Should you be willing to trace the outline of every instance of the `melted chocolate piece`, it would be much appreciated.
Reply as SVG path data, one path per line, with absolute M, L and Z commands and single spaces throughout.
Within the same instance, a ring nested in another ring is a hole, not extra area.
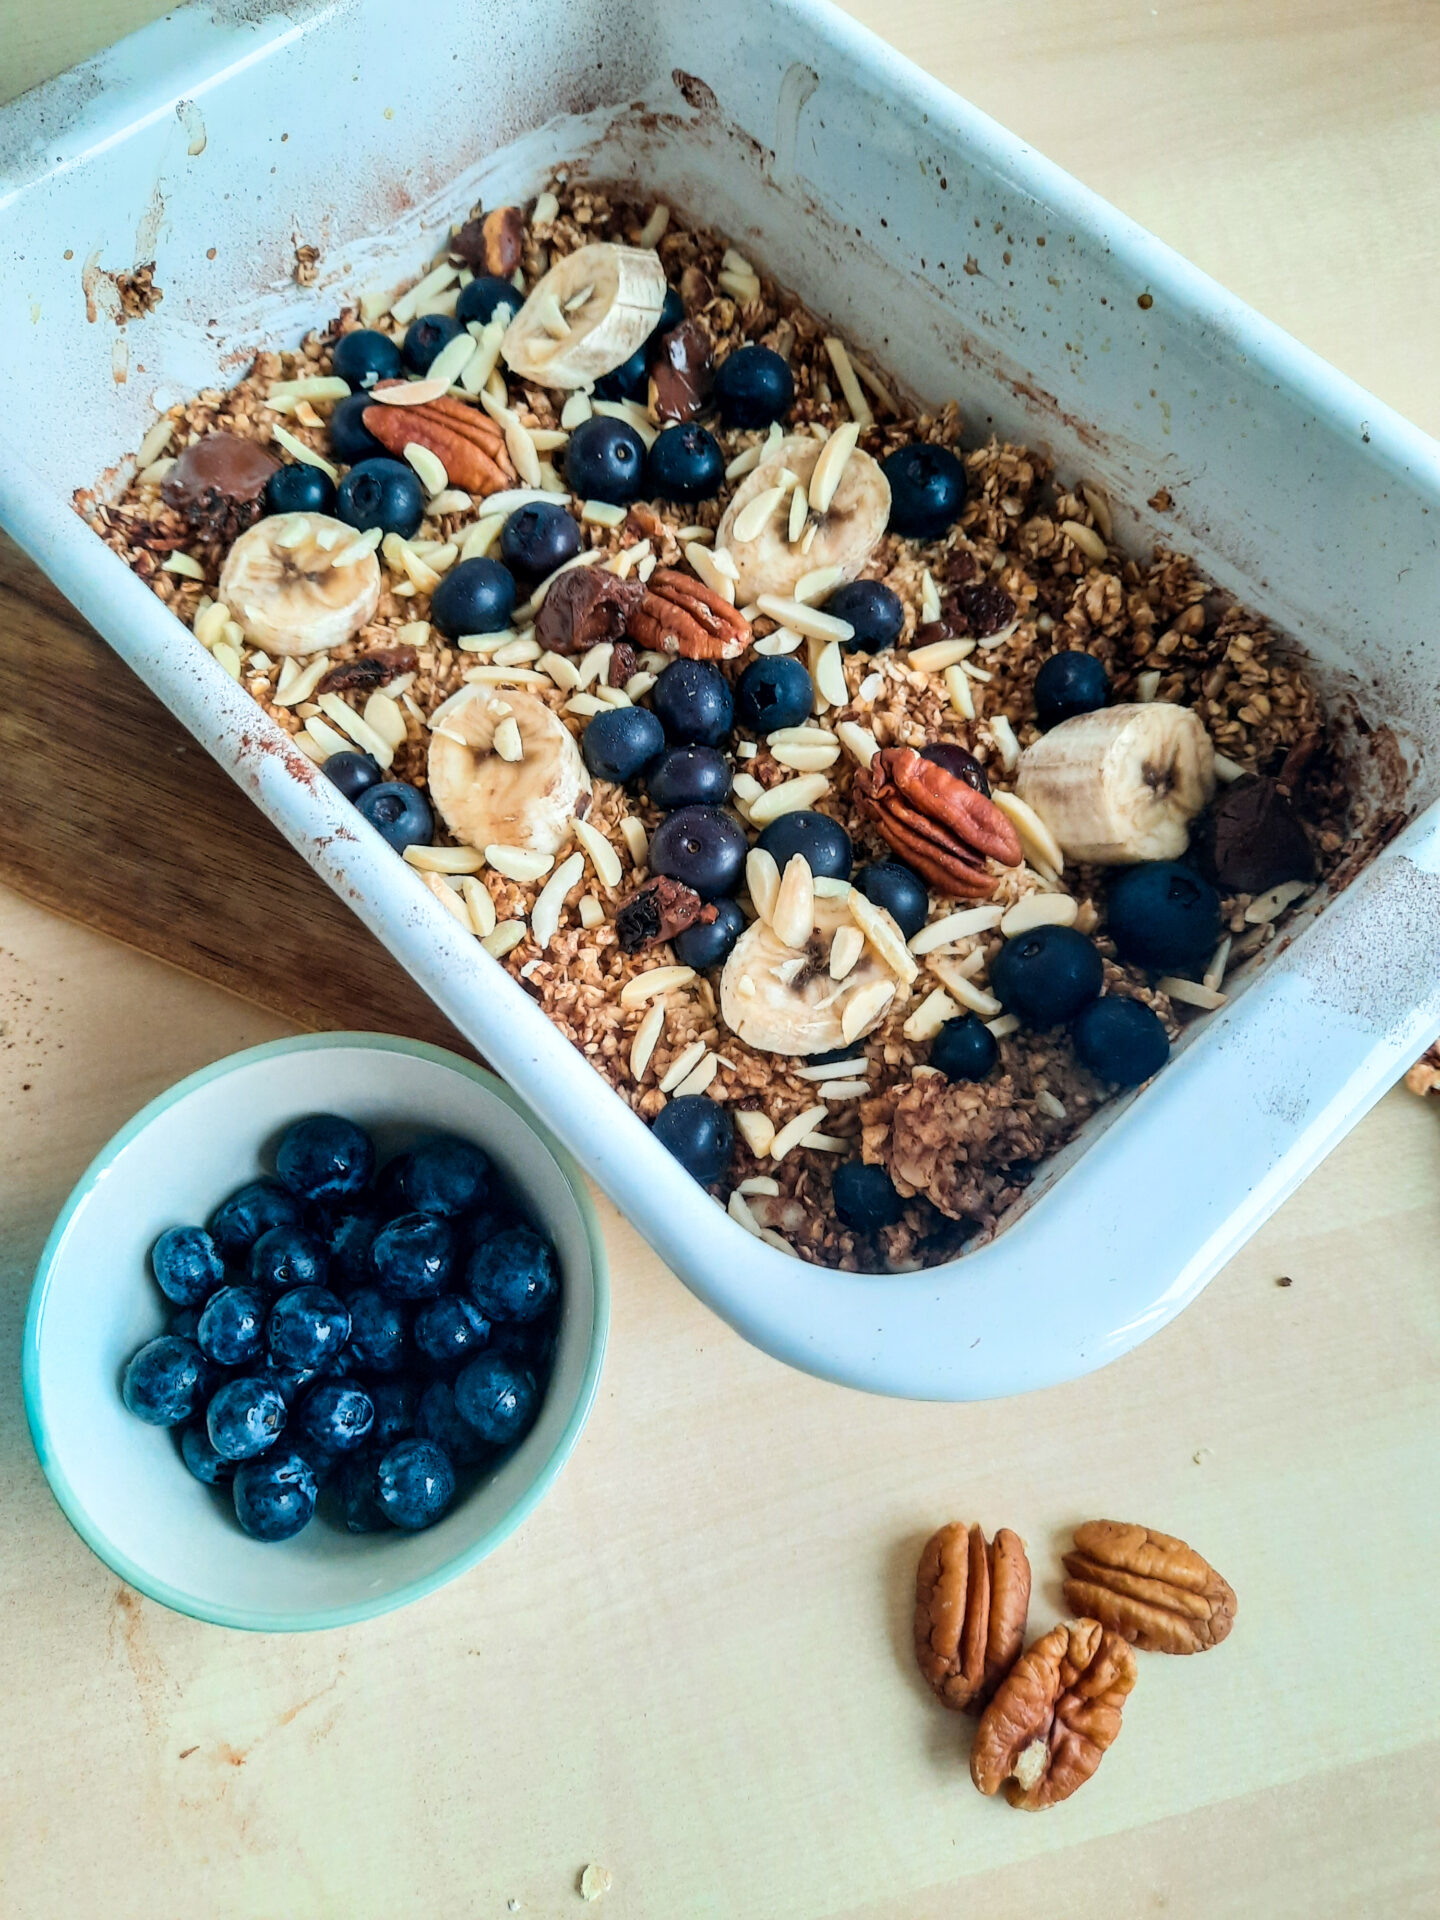
M 703 904 L 695 891 L 668 877 L 658 877 L 635 894 L 616 912 L 615 923 L 618 941 L 623 951 L 632 954 L 644 948 L 670 939 L 692 925 L 712 923 L 718 915 L 714 904 Z
M 656 418 L 664 422 L 686 422 L 702 412 L 709 398 L 713 384 L 714 370 L 711 342 L 707 333 L 697 320 L 687 320 L 661 337 L 651 368 L 653 411 Z
M 536 625 L 536 636 L 546 649 L 563 654 L 580 654 L 599 642 L 613 642 L 624 638 L 628 618 L 645 598 L 646 587 L 636 579 L 623 580 L 598 567 L 573 569 L 556 580 L 546 594 Z
M 1248 777 L 1223 790 L 1199 826 L 1195 839 L 1201 869 L 1222 891 L 1260 894 L 1287 880 L 1310 880 L 1315 874 L 1315 856 L 1302 823 L 1275 780 L 1265 777 Z
M 935 742 L 921 749 L 920 757 L 935 764 L 962 781 L 986 798 L 990 798 L 991 788 L 984 768 L 977 758 L 954 742 Z
M 210 519 L 227 508 L 245 507 L 258 503 L 268 480 L 280 463 L 255 441 L 220 432 L 209 434 L 182 450 L 160 484 L 163 502 L 194 519 Z
M 415 671 L 418 663 L 416 649 L 410 646 L 402 646 L 391 649 L 375 651 L 338 664 L 328 670 L 316 688 L 316 693 L 378 689 L 403 673 Z
M 623 688 L 637 670 L 638 660 L 635 648 L 626 641 L 617 641 L 614 646 L 607 677 L 607 684 L 613 688 Z

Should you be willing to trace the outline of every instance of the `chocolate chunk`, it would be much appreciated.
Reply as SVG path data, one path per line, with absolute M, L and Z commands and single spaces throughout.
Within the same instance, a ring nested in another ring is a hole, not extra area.
M 973 585 L 961 586 L 956 597 L 971 632 L 978 637 L 984 637 L 999 631 L 1014 620 L 1016 613 L 1015 603 L 1009 594 L 991 581 Z
M 637 669 L 637 655 L 634 647 L 625 641 L 617 641 L 614 646 L 607 677 L 607 684 L 613 688 L 623 688 Z
M 703 904 L 695 891 L 668 877 L 659 877 L 634 894 L 616 914 L 615 925 L 620 947 L 629 955 L 649 946 L 669 940 L 692 925 L 712 923 L 718 915 L 714 904 Z
M 623 580 L 599 567 L 575 568 L 560 576 L 548 590 L 537 620 L 536 636 L 547 650 L 563 654 L 581 654 L 599 642 L 614 642 L 624 637 L 629 617 L 645 598 L 645 585 L 636 579 Z
M 1194 839 L 1202 870 L 1222 891 L 1260 894 L 1285 881 L 1313 879 L 1316 859 L 1303 825 L 1276 781 L 1267 777 L 1247 777 L 1224 789 L 1199 825 Z
M 991 789 L 984 767 L 976 757 L 957 744 L 950 742 L 934 742 L 921 749 L 920 757 L 941 767 L 987 798 L 990 797 Z
M 968 624 L 953 606 L 949 611 L 943 611 L 939 619 L 920 625 L 916 631 L 913 643 L 914 647 L 922 647 L 968 635 Z
M 402 674 L 415 671 L 417 667 L 417 651 L 409 645 L 375 651 L 338 664 L 330 669 L 317 685 L 316 693 L 377 689 Z
M 479 216 L 465 222 L 452 239 L 449 250 L 452 258 L 459 261 L 476 273 L 484 272 L 484 222 Z
M 255 441 L 219 431 L 209 434 L 182 450 L 160 484 L 163 503 L 182 513 L 193 526 L 232 539 L 262 516 L 264 487 L 280 463 Z
M 524 216 L 517 206 L 505 206 L 466 221 L 450 244 L 451 257 L 464 263 L 476 273 L 510 279 L 521 262 L 524 239 Z
M 714 366 L 710 336 L 697 320 L 687 320 L 661 337 L 651 367 L 651 396 L 653 416 L 663 422 L 686 422 L 703 411 L 713 387 Z

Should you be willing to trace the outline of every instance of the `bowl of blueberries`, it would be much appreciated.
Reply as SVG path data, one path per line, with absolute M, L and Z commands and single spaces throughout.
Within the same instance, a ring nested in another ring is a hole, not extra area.
M 23 1365 L 26 1410 L 40 1462 L 63 1511 L 90 1547 L 132 1586 L 185 1614 L 224 1625 L 272 1631 L 341 1626 L 430 1593 L 492 1551 L 542 1498 L 579 1438 L 596 1391 L 609 1322 L 608 1271 L 599 1224 L 579 1169 L 506 1087 L 479 1067 L 428 1045 L 375 1034 L 304 1035 L 239 1053 L 191 1076 L 147 1106 L 101 1152 L 71 1194 L 40 1257 L 26 1324 Z

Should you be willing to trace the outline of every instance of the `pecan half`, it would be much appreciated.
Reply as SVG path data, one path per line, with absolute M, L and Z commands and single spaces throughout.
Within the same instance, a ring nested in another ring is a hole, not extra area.
M 708 333 L 697 320 L 687 320 L 660 337 L 650 373 L 649 395 L 653 417 L 663 422 L 686 422 L 702 412 L 709 398 L 714 376 L 712 347 Z
M 399 407 L 376 404 L 362 409 L 363 426 L 390 452 L 402 458 L 405 446 L 413 442 L 425 446 L 441 460 L 451 484 L 481 497 L 511 488 L 516 477 L 499 424 L 450 395 L 417 406 Z M 398 383 L 384 381 L 375 392 Z
M 1022 1650 L 1032 1577 L 1023 1542 L 1010 1529 L 1000 1529 L 988 1546 L 980 1526 L 951 1523 L 939 1529 L 923 1548 L 917 1572 L 914 1635 L 917 1662 L 923 1675 L 946 1706 L 979 1712 Z
M 645 597 L 645 587 L 637 580 L 623 580 L 598 565 L 587 568 L 574 568 L 560 575 L 546 593 L 536 622 L 536 637 L 547 650 L 562 654 L 581 654 L 598 643 L 619 641 L 625 634 L 628 621 Z
M 632 954 L 648 946 L 669 940 L 692 925 L 712 923 L 717 917 L 716 906 L 702 903 L 696 891 L 670 878 L 661 876 L 635 893 L 617 912 L 614 923 L 622 951 Z
M 1062 1557 L 1067 1575 L 1063 1590 L 1067 1606 L 1091 1616 L 1142 1650 L 1181 1654 L 1209 1650 L 1227 1637 L 1235 1620 L 1236 1596 L 1228 1584 L 1198 1553 L 1176 1538 L 1136 1525 L 1097 1520 L 1075 1529 L 1075 1549 Z
M 330 668 L 317 685 L 315 693 L 377 689 L 402 674 L 415 671 L 418 665 L 416 648 L 403 645 L 361 655 Z
M 450 254 L 477 272 L 509 279 L 521 263 L 524 238 L 524 219 L 519 207 L 505 206 L 465 222 L 451 243 Z
M 852 789 L 862 811 L 873 820 L 886 843 L 937 889 L 957 898 L 982 899 L 991 896 L 997 883 L 984 864 L 989 858 L 1011 867 L 1020 865 L 1023 856 L 1019 837 L 1009 819 L 994 803 L 951 772 L 908 747 L 882 749 L 855 779 Z
M 752 630 L 737 608 L 696 578 L 671 569 L 657 568 L 649 579 L 643 601 L 631 617 L 628 628 L 629 636 L 645 648 L 705 661 L 737 658 L 750 645 Z
M 1010 1805 L 1025 1810 L 1040 1810 L 1065 1800 L 1091 1777 L 1119 1733 L 1124 1702 L 1136 1682 L 1136 1655 L 1123 1639 L 1092 1619 L 1079 1619 L 1055 1627 L 1020 1655 L 982 1716 L 971 1750 L 972 1781 L 983 1794 L 992 1795 L 1003 1785 Z

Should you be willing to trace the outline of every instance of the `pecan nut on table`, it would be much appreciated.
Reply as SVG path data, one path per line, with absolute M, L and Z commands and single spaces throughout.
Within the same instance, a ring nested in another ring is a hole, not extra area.
M 980 1526 L 951 1522 L 937 1531 L 923 1549 L 917 1574 L 914 1634 L 918 1667 L 945 1706 L 979 1712 L 1014 1662 L 1023 1645 L 1031 1586 L 1030 1568 L 1023 1541 L 1012 1531 L 1003 1527 L 988 1544 Z
M 1202 1557 L 1182 1541 L 1143 1527 L 1098 1520 L 1075 1529 L 1075 1549 L 1063 1555 L 1065 1603 L 1079 1613 L 1088 1614 L 1142 1650 L 1187 1655 L 1214 1647 L 1228 1636 L 1234 1621 L 1236 1601 L 1232 1588 Z
M 971 1776 L 980 1793 L 993 1796 L 1003 1786 L 1010 1805 L 1026 1810 L 1040 1810 L 1065 1800 L 1090 1778 L 1119 1734 L 1123 1704 L 1136 1683 L 1136 1657 L 1127 1642 L 1092 1619 L 1061 1623 L 1033 1644 L 1016 1662 L 982 1716 L 971 1751 Z

